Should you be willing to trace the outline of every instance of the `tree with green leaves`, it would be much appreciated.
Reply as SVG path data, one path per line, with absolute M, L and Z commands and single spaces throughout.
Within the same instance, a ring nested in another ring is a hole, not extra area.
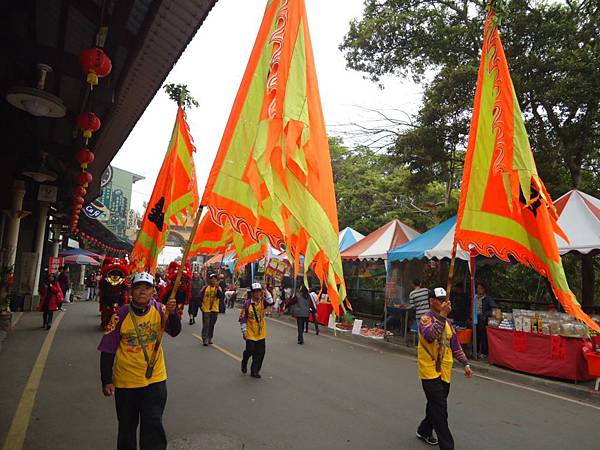
M 434 177 L 445 185 L 447 198 L 451 198 L 451 191 L 459 185 L 458 177 L 465 148 L 478 69 L 484 22 L 488 0 L 365 0 L 363 16 L 353 22 L 340 48 L 345 54 L 348 67 L 365 73 L 376 82 L 384 75 L 407 76 L 424 86 L 423 103 L 414 121 L 416 127 L 402 130 L 391 151 L 399 163 L 410 169 L 408 181 L 417 189 L 422 178 L 429 180 Z M 523 112 L 540 174 L 554 197 L 576 187 L 597 196 L 600 190 L 600 2 L 589 0 L 507 0 L 494 2 L 497 15 L 501 21 L 500 30 L 518 100 Z M 582 259 L 584 303 L 594 298 L 593 259 L 585 255 Z
M 169 96 L 170 99 L 174 101 L 184 109 L 188 109 L 194 107 L 199 107 L 199 102 L 195 100 L 188 89 L 186 84 L 181 84 L 169 83 L 163 86 L 165 91 Z

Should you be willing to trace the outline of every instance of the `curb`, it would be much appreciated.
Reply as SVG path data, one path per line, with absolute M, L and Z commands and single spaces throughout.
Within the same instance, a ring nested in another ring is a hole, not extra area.
M 474 370 L 475 374 L 497 379 L 499 381 L 529 388 L 537 389 L 543 392 L 566 397 L 589 404 L 595 407 L 600 407 L 600 391 L 596 391 L 592 388 L 584 385 L 544 378 L 510 370 L 491 365 L 481 361 L 469 361 Z M 335 337 L 350 343 L 359 342 L 364 345 L 386 351 L 417 357 L 417 348 L 389 342 L 382 339 L 378 340 L 345 332 L 336 332 Z M 334 331 L 323 325 L 320 332 L 334 337 Z M 282 321 L 294 322 L 292 317 L 283 315 L 275 319 Z

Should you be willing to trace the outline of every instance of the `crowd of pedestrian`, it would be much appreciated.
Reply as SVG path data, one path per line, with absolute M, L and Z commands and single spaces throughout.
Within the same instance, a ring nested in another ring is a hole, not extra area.
M 176 299 L 159 299 L 157 292 L 163 282 L 163 277 L 142 273 L 133 277 L 130 303 L 120 307 L 100 344 L 102 389 L 105 396 L 114 396 L 118 422 L 118 449 L 137 449 L 137 429 L 140 424 L 139 440 L 140 448 L 166 449 L 166 438 L 162 418 L 167 396 L 166 383 L 167 374 L 161 342 L 163 330 L 174 337 L 181 331 L 181 318 L 176 312 Z M 453 438 L 448 426 L 447 399 L 449 394 L 452 368 L 455 359 L 464 366 L 465 375 L 471 378 L 472 372 L 458 339 L 450 316 L 453 308 L 444 288 L 429 289 L 423 286 L 418 279 L 414 281 L 415 288 L 409 297 L 418 315 L 418 372 L 426 399 L 425 416 L 417 428 L 417 437 L 429 445 L 438 445 L 442 449 L 454 449 Z M 319 289 L 310 290 L 302 285 L 294 292 L 288 287 L 274 287 L 253 283 L 248 291 L 248 296 L 240 305 L 239 325 L 245 346 L 241 360 L 241 372 L 260 379 L 266 352 L 267 329 L 266 312 L 273 307 L 292 314 L 297 321 L 297 343 L 303 345 L 310 316 L 315 326 L 315 334 L 319 334 L 317 315 Z M 218 315 L 233 307 L 237 296 L 235 284 L 216 273 L 208 273 L 205 280 L 196 270 L 191 277 L 191 299 L 188 306 L 189 324 L 194 326 L 197 315 L 202 313 L 202 344 L 207 347 L 213 343 Z M 58 277 L 50 277 L 44 287 L 44 326 L 51 327 L 52 312 L 58 308 L 63 292 Z M 483 321 L 494 301 L 486 297 L 485 286 L 479 285 L 477 291 Z

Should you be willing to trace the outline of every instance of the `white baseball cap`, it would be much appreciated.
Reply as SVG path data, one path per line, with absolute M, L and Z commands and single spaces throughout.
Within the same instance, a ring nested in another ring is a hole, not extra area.
M 253 291 L 258 290 L 262 290 L 262 285 L 259 283 L 253 283 L 251 287 L 252 292 Z
M 146 272 L 140 272 L 135 275 L 132 281 L 132 285 L 143 282 L 151 285 L 154 286 L 154 278 L 150 273 Z
M 447 293 L 445 289 L 441 287 L 437 287 L 430 291 L 433 295 L 429 294 L 431 298 L 444 299 L 447 297 Z

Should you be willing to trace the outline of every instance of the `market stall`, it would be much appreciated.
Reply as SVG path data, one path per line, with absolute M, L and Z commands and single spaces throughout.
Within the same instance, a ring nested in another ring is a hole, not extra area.
M 582 349 L 584 339 L 578 338 L 571 338 L 526 332 L 520 332 L 492 327 L 487 327 L 489 352 L 488 359 L 490 364 L 500 366 L 530 374 L 576 381 L 582 381 L 594 379 L 588 372 L 587 365 Z
M 584 342 L 588 341 L 586 326 L 567 314 L 552 311 L 546 312 L 518 309 L 514 309 L 512 313 L 500 313 L 494 318 L 490 319 L 487 331 L 489 352 L 488 357 L 489 363 L 531 374 L 575 381 L 582 381 L 594 378 L 589 373 L 582 349 Z

